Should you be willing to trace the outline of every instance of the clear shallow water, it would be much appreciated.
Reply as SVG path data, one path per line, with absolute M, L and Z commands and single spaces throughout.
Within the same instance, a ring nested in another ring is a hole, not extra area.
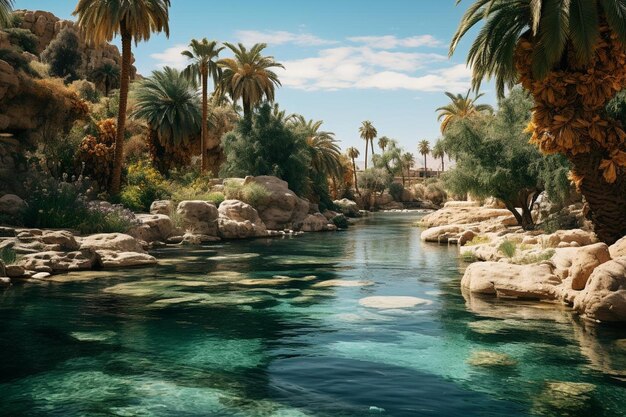
M 420 243 L 420 230 L 408 226 L 417 219 L 415 214 L 378 214 L 346 233 L 310 234 L 292 239 L 229 242 L 201 249 L 165 249 L 157 253 L 162 265 L 153 268 L 75 274 L 55 277 L 56 283 L 15 286 L 0 294 L 0 415 L 61 416 L 368 416 L 626 416 L 626 329 L 622 327 L 596 327 L 581 322 L 567 310 L 549 305 L 502 302 L 465 297 L 459 292 L 460 268 L 455 249 Z M 359 301 L 367 296 L 415 296 L 430 301 L 412 308 L 379 309 L 360 306 Z M 370 281 L 374 284 L 351 287 L 319 287 L 317 283 L 329 280 Z

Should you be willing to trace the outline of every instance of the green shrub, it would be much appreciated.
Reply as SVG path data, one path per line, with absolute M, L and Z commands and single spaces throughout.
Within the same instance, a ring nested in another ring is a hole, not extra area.
M 256 183 L 250 183 L 245 185 L 241 185 L 231 182 L 225 184 L 224 190 L 226 199 L 234 199 L 242 201 L 256 208 L 266 205 L 271 194 L 264 186 Z
M 396 202 L 401 202 L 402 200 L 404 190 L 404 186 L 402 184 L 393 182 L 389 186 L 389 192 L 390 194 Z
M 425 200 L 426 188 L 424 185 L 420 184 L 415 184 L 412 189 L 413 193 L 416 198 L 420 200 Z
M 30 30 L 18 28 L 8 28 L 3 30 L 8 34 L 10 43 L 18 47 L 23 51 L 33 54 L 37 54 L 37 48 L 38 40 L 37 36 L 33 34 Z
M 477 260 L 476 256 L 473 253 L 469 252 L 462 252 L 461 254 L 461 258 L 464 262 L 471 263 L 476 262 Z
M 357 174 L 358 184 L 361 189 L 378 192 L 384 191 L 392 182 L 393 178 L 385 169 L 377 168 L 369 168 Z
M 437 206 L 441 206 L 447 199 L 447 194 L 443 188 L 437 183 L 432 183 L 427 185 L 424 197 L 425 199 L 430 201 Z
M 551 249 L 544 252 L 537 254 L 532 254 L 523 256 L 519 258 L 514 259 L 515 264 L 523 265 L 539 263 L 550 259 L 555 255 L 555 250 Z
M 0 260 L 6 265 L 11 265 L 15 263 L 17 259 L 17 255 L 15 251 L 11 248 L 5 247 L 1 249 L 0 250 Z
M 80 70 L 82 62 L 82 55 L 79 49 L 79 37 L 76 30 L 68 26 L 62 29 L 50 43 L 42 53 L 41 56 L 42 61 L 50 65 L 50 72 L 53 76 L 62 78 L 68 82 L 76 80 L 82 77 Z
M 471 241 L 467 242 L 464 246 L 474 246 L 489 243 L 490 241 L 489 237 L 485 236 L 477 235 Z
M 70 88 L 74 90 L 78 95 L 81 98 L 92 103 L 98 103 L 101 97 L 100 93 L 92 82 L 85 80 L 77 80 L 71 83 Z
M 346 229 L 349 227 L 349 223 L 347 219 L 344 215 L 339 215 L 332 218 L 332 222 L 337 228 L 342 229 Z
M 153 201 L 169 198 L 166 182 L 159 172 L 146 162 L 140 162 L 128 166 L 127 183 L 123 188 L 120 194 L 120 201 L 122 205 L 134 211 L 148 211 Z
M 6 61 L 8 63 L 16 70 L 20 70 L 33 77 L 37 77 L 38 75 L 30 66 L 28 61 L 18 52 L 12 49 L 0 49 L 0 60 Z
M 508 240 L 505 240 L 499 245 L 498 250 L 501 252 L 508 258 L 512 258 L 515 255 L 517 248 L 515 243 Z

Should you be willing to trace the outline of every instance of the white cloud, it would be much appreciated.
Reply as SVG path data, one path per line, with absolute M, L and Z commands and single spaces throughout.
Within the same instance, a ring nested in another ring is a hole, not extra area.
M 367 36 L 351 37 L 347 39 L 356 43 L 362 43 L 372 48 L 381 49 L 392 49 L 400 47 L 408 48 L 429 47 L 438 47 L 443 45 L 443 43 L 431 35 L 423 35 L 401 38 L 391 35 L 387 35 L 385 36 Z
M 174 46 L 169 48 L 161 53 L 155 53 L 150 55 L 150 57 L 158 61 L 156 65 L 157 67 L 161 67 L 168 66 L 179 69 L 182 69 L 186 67 L 188 62 L 188 58 L 182 55 L 182 51 L 186 50 L 187 46 L 182 44 L 178 44 Z
M 413 76 L 393 71 L 384 71 L 373 74 L 358 81 L 354 86 L 361 89 L 370 88 L 385 90 L 397 90 L 402 89 L 416 91 L 432 92 L 443 91 L 461 91 L 469 88 L 471 75 L 471 71 L 468 70 L 465 65 L 457 65 L 435 73 L 431 73 L 420 76 Z
M 313 35 L 305 33 L 295 33 L 284 31 L 261 31 L 246 30 L 236 32 L 236 38 L 241 42 L 245 44 L 264 43 L 271 45 L 293 44 L 301 46 L 318 46 L 336 44 L 337 42 L 335 41 L 323 39 Z

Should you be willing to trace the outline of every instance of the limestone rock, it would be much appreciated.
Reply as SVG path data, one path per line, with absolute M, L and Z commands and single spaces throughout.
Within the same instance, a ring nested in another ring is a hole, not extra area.
M 609 247 L 609 251 L 612 258 L 614 259 L 620 257 L 626 256 L 626 236 L 620 239 L 612 245 Z
M 621 257 L 604 263 L 596 268 L 589 278 L 585 289 L 578 294 L 574 300 L 574 308 L 586 317 L 594 320 L 605 321 L 626 321 L 626 257 Z
M 328 222 L 328 220 L 321 213 L 317 213 L 308 215 L 302 222 L 300 226 L 300 230 L 306 232 L 318 232 L 326 230 L 333 230 L 337 228 Z
M 560 243 L 576 243 L 580 246 L 590 245 L 597 242 L 597 238 L 593 232 L 590 232 L 579 229 L 574 229 L 570 230 L 561 230 L 549 235 L 544 238 L 546 245 L 553 248 L 558 247 Z
M 147 265 L 152 265 L 157 263 L 156 258 L 148 254 L 140 252 L 120 252 L 108 250 L 98 250 L 97 253 L 100 265 L 104 268 L 110 268 L 127 267 Z
M 45 244 L 50 245 L 58 245 L 62 250 L 69 251 L 74 251 L 78 250 L 80 246 L 71 232 L 63 230 L 57 231 L 47 231 L 43 232 L 39 239 Z
M 70 252 L 49 251 L 26 255 L 21 259 L 20 264 L 24 268 L 38 272 L 61 272 L 90 269 L 94 266 L 96 259 L 95 253 L 87 249 Z
M 436 242 L 443 243 L 447 242 L 450 237 L 454 237 L 458 234 L 464 232 L 464 228 L 459 225 L 454 224 L 452 225 L 446 225 L 434 227 L 424 230 L 421 234 L 421 240 L 428 242 Z
M 128 231 L 129 235 L 137 239 L 147 242 L 165 241 L 172 235 L 174 228 L 172 221 L 167 215 L 161 214 L 137 214 L 136 217 L 141 224 Z
M 244 181 L 244 185 L 255 183 L 264 186 L 270 194 L 266 202 L 262 205 L 256 208 L 267 229 L 274 230 L 292 229 L 293 225 L 302 222 L 307 216 L 309 212 L 309 202 L 297 196 L 293 191 L 288 188 L 288 183 L 274 176 L 259 176 L 255 177 L 246 177 Z
M 498 209 L 482 207 L 466 206 L 457 207 L 453 206 L 448 206 L 434 212 L 422 218 L 420 224 L 425 227 L 431 227 L 455 224 L 458 225 L 463 225 L 479 223 L 488 220 L 494 219 L 503 226 L 515 226 L 517 223 L 513 215 L 507 209 Z
M 180 202 L 177 208 L 177 212 L 182 218 L 185 228 L 189 231 L 195 234 L 213 236 L 217 236 L 218 230 L 217 220 L 219 216 L 218 210 L 214 204 L 198 200 L 189 200 Z
M 150 214 L 159 214 L 163 215 L 170 216 L 174 209 L 172 200 L 156 200 L 151 204 L 150 209 Z
M 16 195 L 12 194 L 4 194 L 0 199 L 0 213 L 9 215 L 13 216 L 18 214 L 26 208 L 27 204 L 21 198 Z M 0 61 L 1 62 L 5 61 Z
M 500 296 L 533 299 L 554 299 L 555 287 L 561 283 L 560 278 L 553 273 L 552 266 L 548 263 L 524 265 L 518 265 L 500 262 L 480 262 L 469 265 L 465 272 L 460 285 L 474 293 L 495 295 Z
M 7 265 L 5 268 L 5 273 L 7 277 L 12 278 L 20 277 L 24 276 L 25 272 L 26 272 L 25 268 L 21 265 Z
M 219 215 L 218 224 L 219 233 L 220 237 L 228 239 L 259 237 L 267 235 L 267 230 L 256 209 L 249 204 L 236 200 L 225 200 L 220 205 L 218 211 Z
M 123 252 L 144 252 L 142 245 L 134 238 L 130 235 L 119 233 L 104 233 L 102 234 L 98 234 L 92 235 L 82 238 L 80 250 L 88 249 L 97 250 L 109 250 Z
M 346 198 L 342 198 L 344 199 L 332 201 L 338 207 L 342 214 L 348 217 L 360 217 L 360 212 L 357 203 L 353 201 Z
M 584 289 L 588 279 L 595 268 L 611 259 L 607 245 L 602 243 L 595 244 L 578 248 L 574 247 L 569 248 L 557 249 L 552 259 L 555 266 L 555 273 L 559 276 L 561 280 L 571 279 L 571 288 L 575 290 L 580 290 Z

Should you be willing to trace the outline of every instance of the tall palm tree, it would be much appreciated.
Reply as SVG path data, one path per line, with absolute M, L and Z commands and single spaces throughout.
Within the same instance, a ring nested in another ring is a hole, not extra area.
M 119 106 L 113 172 L 110 192 L 115 195 L 120 191 L 128 95 L 130 82 L 131 58 L 131 45 L 133 40 L 137 43 L 141 41 L 148 40 L 153 32 L 164 32 L 169 38 L 169 14 L 170 0 L 79 0 L 73 14 L 78 16 L 78 24 L 88 42 L 97 45 L 110 41 L 116 36 L 120 34 L 122 47 L 122 58 Z
M 372 155 L 374 154 L 373 141 L 378 134 L 376 129 L 373 125 L 371 121 L 367 120 L 362 122 L 362 124 L 359 128 L 360 137 L 365 141 L 365 169 L 367 169 L 368 155 L 368 144 L 371 143 Z
M 119 85 L 120 77 L 120 68 L 114 63 L 110 62 L 106 62 L 101 65 L 93 69 L 90 75 L 90 77 L 96 85 L 101 86 L 101 88 L 104 88 L 105 96 L 108 97 L 111 91 L 115 86 Z
M 415 158 L 413 154 L 409 152 L 405 152 L 401 157 L 402 163 L 407 170 L 407 177 L 409 180 L 409 184 L 410 182 L 410 172 L 411 168 L 415 165 Z
M 476 104 L 476 101 L 481 98 L 484 94 L 476 94 L 474 98 L 470 98 L 471 90 L 470 88 L 465 96 L 458 94 L 455 95 L 449 92 L 445 92 L 452 102 L 435 110 L 439 113 L 437 120 L 441 122 L 440 129 L 443 134 L 450 124 L 454 121 L 472 116 L 484 112 L 492 113 L 493 109 L 492 106 L 484 104 Z
M 183 75 L 195 83 L 200 82 L 202 90 L 202 118 L 201 145 L 201 172 L 205 172 L 207 168 L 207 159 L 206 151 L 207 141 L 208 99 L 208 79 L 210 75 L 215 86 L 217 85 L 221 71 L 217 63 L 217 58 L 224 47 L 218 47 L 217 41 L 208 41 L 205 37 L 200 41 L 192 39 L 189 45 L 190 49 L 182 52 L 183 55 L 192 61 L 183 71 Z
M 11 21 L 11 14 L 13 6 L 13 0 L 0 0 L 0 28 L 9 26 Z
M 285 68 L 282 64 L 276 62 L 272 56 L 263 56 L 262 51 L 268 46 L 264 43 L 257 43 L 248 50 L 243 44 L 234 45 L 230 43 L 224 43 L 233 53 L 235 57 L 218 60 L 218 64 L 223 72 L 219 86 L 221 93 L 228 93 L 234 102 L 242 100 L 244 116 L 249 117 L 253 108 L 264 99 L 271 102 L 274 100 L 276 86 L 281 85 L 277 75 L 271 68 Z
M 389 145 L 390 139 L 386 136 L 381 136 L 378 141 L 378 145 L 381 149 L 383 153 L 385 152 L 385 148 Z
M 483 79 L 494 78 L 498 95 L 502 97 L 506 88 L 519 83 L 533 96 L 535 106 L 529 131 L 533 133 L 532 140 L 544 153 L 562 153 L 572 163 L 572 178 L 588 203 L 596 233 L 602 241 L 611 243 L 626 234 L 626 156 L 624 142 L 626 135 L 621 124 L 606 113 L 605 106 L 617 93 L 626 87 L 626 2 L 622 0 L 572 0 L 566 1 L 510 0 L 475 0 L 464 15 L 450 45 L 450 54 L 454 53 L 462 38 L 478 23 L 485 23 L 473 42 L 468 55 L 468 63 L 473 69 L 473 88 L 478 89 Z
M 172 166 L 182 166 L 189 163 L 201 129 L 202 122 L 199 98 L 194 85 L 176 69 L 166 67 L 161 70 L 153 71 L 151 76 L 138 82 L 133 91 L 135 105 L 130 115 L 133 119 L 145 121 L 148 127 L 148 141 L 155 167 L 165 175 Z
M 435 158 L 440 158 L 441 160 L 441 172 L 445 171 L 444 158 L 445 154 L 445 150 L 444 145 L 441 139 L 438 139 L 432 149 L 432 156 Z
M 418 147 L 418 152 L 422 155 L 424 156 L 424 179 L 426 179 L 427 175 L 427 156 L 431 151 L 430 144 L 428 140 L 423 140 L 419 142 Z
M 356 189 L 357 194 L 360 194 L 358 187 L 357 176 L 357 172 L 355 160 L 357 158 L 361 155 L 360 154 L 359 150 L 355 147 L 349 147 L 346 151 L 347 155 L 352 161 L 354 177 L 355 191 Z M 366 149 L 367 151 L 367 146 Z
M 320 130 L 324 121 L 314 121 L 312 120 L 306 121 L 301 115 L 297 126 L 304 131 L 311 155 L 311 168 L 317 173 L 334 178 L 338 178 L 342 177 L 341 152 L 334 135 L 334 133 Z

